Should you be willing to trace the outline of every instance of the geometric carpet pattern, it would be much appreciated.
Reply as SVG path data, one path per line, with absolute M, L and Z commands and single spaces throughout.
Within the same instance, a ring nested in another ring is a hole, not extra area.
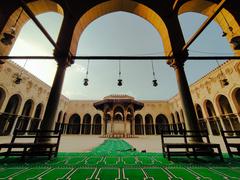
M 178 180 L 182 179 L 186 180 L 199 179 L 214 179 L 218 180 L 235 179 L 240 179 L 240 158 L 237 157 L 233 159 L 224 154 L 224 162 L 220 162 L 218 158 L 197 158 L 199 159 L 181 157 L 179 158 L 174 158 L 170 161 L 164 158 L 161 153 L 138 152 L 133 147 L 123 140 L 119 139 L 106 139 L 104 143 L 94 149 L 90 152 L 76 153 L 59 153 L 57 158 L 49 160 L 45 157 L 33 158 L 28 158 L 24 162 L 18 157 L 0 158 L 0 179 L 33 180 L 52 180 L 56 179 L 61 180 L 101 180 L 99 179 L 108 180 L 157 180 L 174 179 Z

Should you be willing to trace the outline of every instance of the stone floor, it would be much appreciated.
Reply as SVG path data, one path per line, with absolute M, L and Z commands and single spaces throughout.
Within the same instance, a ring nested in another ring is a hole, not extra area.
M 93 148 L 101 144 L 107 138 L 100 138 L 100 136 L 96 135 L 62 135 L 59 152 L 87 152 L 89 151 Z M 123 139 L 125 140 L 139 151 L 145 150 L 148 152 L 162 152 L 161 145 L 161 138 L 158 134 L 154 136 L 139 136 L 136 138 L 127 138 Z M 221 145 L 222 152 L 226 152 L 226 147 L 225 149 L 224 143 L 221 136 L 210 136 L 210 138 L 211 142 L 218 143 Z M 0 143 L 10 142 L 11 140 L 11 136 L 0 136 Z

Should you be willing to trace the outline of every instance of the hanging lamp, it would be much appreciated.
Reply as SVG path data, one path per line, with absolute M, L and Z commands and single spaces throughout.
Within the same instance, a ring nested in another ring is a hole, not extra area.
M 22 76 L 24 69 L 22 69 L 20 73 L 21 74 L 16 74 L 16 76 L 14 82 L 16 84 L 20 84 L 22 80 Z M 28 59 L 27 58 L 22 68 L 26 68 L 25 67 L 27 63 Z
M 151 60 L 152 69 L 153 75 L 153 81 L 152 82 L 154 87 L 157 87 L 158 85 L 158 84 L 157 80 L 155 76 L 155 72 L 154 67 L 153 60 Z
M 121 77 L 121 64 L 120 59 L 118 65 L 119 63 L 119 77 L 117 85 L 120 86 L 122 86 L 123 85 Z
M 235 36 L 234 35 L 232 26 L 230 26 L 230 25 L 222 12 L 221 13 L 222 15 L 224 20 L 227 25 L 228 29 L 231 33 L 231 37 L 232 35 L 230 42 L 233 46 L 233 49 L 236 50 L 240 50 L 240 37 L 239 35 Z M 227 32 L 223 31 L 222 37 L 225 37 L 227 34 Z
M 219 78 L 220 82 L 224 87 L 229 85 L 228 79 L 226 78 L 224 74 L 218 61 L 217 59 L 216 61 L 218 66 L 221 74 L 221 77 Z
M 83 84 L 84 86 L 88 86 L 88 80 L 89 82 L 88 76 L 89 66 L 90 60 L 88 60 L 87 66 L 86 77 L 84 79 L 84 83 Z
M 23 10 L 22 8 L 13 26 L 12 25 L 8 31 L 3 33 L 3 36 L 0 40 L 4 45 L 10 45 L 12 44 L 12 40 L 15 39 L 16 31 L 16 27 L 19 20 L 23 12 Z

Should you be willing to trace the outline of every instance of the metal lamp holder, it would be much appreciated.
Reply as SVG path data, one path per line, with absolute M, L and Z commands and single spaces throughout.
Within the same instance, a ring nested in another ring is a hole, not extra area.
M 152 82 L 154 87 L 157 87 L 158 85 L 157 79 L 156 79 L 154 67 L 153 60 L 151 60 L 152 70 L 153 74 L 153 78 Z
M 123 84 L 122 80 L 123 81 L 121 78 L 121 63 L 119 59 L 118 63 L 119 61 L 118 66 L 119 64 L 119 77 L 117 85 L 120 86 L 124 85 Z
M 23 12 L 23 10 L 22 8 L 13 26 L 11 26 L 8 32 L 5 32 L 4 31 L 3 36 L 0 40 L 3 44 L 7 46 L 8 45 L 12 45 L 12 40 L 15 39 L 16 31 L 16 27 L 19 20 Z
M 84 79 L 84 83 L 83 84 L 84 86 L 88 86 L 89 79 L 88 78 L 88 74 L 90 61 L 89 59 L 87 65 L 86 77 Z

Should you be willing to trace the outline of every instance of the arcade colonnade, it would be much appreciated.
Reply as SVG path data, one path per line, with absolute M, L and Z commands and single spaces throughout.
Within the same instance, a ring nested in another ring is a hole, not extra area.
M 110 96 L 105 97 L 103 100 L 95 101 L 69 100 L 61 94 L 61 97 L 57 115 L 54 121 L 54 128 L 63 128 L 65 134 L 105 134 L 110 131 L 105 130 L 107 126 L 104 122 L 110 122 L 115 118 L 119 124 L 125 118 L 127 122 L 134 118 L 134 124 L 128 125 L 130 134 L 143 135 L 159 134 L 162 129 L 168 130 L 168 129 L 181 131 L 185 126 L 185 118 L 179 95 L 177 95 L 166 101 L 159 100 L 155 101 L 143 100 L 145 101 L 135 101 L 133 97 L 124 95 Z M 207 129 L 210 135 L 220 135 L 220 129 L 231 130 L 239 130 L 240 94 L 240 85 L 239 81 L 240 73 L 240 62 L 236 61 L 228 61 L 221 66 L 222 71 L 226 73 L 226 77 L 229 81 L 229 85 L 224 88 L 218 78 L 220 72 L 219 67 L 206 75 L 190 86 L 190 88 L 200 129 Z M 10 135 L 15 127 L 21 129 L 37 129 L 42 121 L 47 102 L 47 98 L 50 90 L 50 87 L 39 80 L 29 73 L 23 72 L 28 75 L 28 79 L 19 85 L 15 85 L 12 78 L 14 74 L 20 67 L 11 62 L 7 62 L 3 65 L 0 65 L 0 80 L 2 83 L 0 86 L 0 135 Z M 98 110 L 94 107 L 94 103 L 100 109 Z M 27 90 L 27 94 L 20 93 Z M 111 123 L 107 125 L 111 129 Z M 115 102 L 114 107 L 111 103 Z
M 100 0 L 95 0 L 90 2 L 86 0 L 82 1 L 74 0 L 70 2 L 62 1 L 39 0 L 35 1 L 28 0 L 26 4 L 24 1 L 12 0 L 11 2 L 5 0 L 1 2 L 0 15 L 0 32 L 5 32 L 10 28 L 20 11 L 22 6 L 26 13 L 27 5 L 35 15 L 45 12 L 53 11 L 64 15 L 62 24 L 55 48 L 54 53 L 58 66 L 54 81 L 50 92 L 43 119 L 41 125 L 41 129 L 50 129 L 54 128 L 54 119 L 57 113 L 63 83 L 66 69 L 69 66 L 73 63 L 70 55 L 75 55 L 79 39 L 81 34 L 88 24 L 97 18 L 108 13 L 118 11 L 124 11 L 132 13 L 144 18 L 151 23 L 158 31 L 161 35 L 165 53 L 165 55 L 173 55 L 174 59 L 168 62 L 175 70 L 179 90 L 179 94 L 185 118 L 185 125 L 187 129 L 194 130 L 198 130 L 197 119 L 195 111 L 184 69 L 184 63 L 187 59 L 188 52 L 184 48 L 185 42 L 178 18 L 178 15 L 185 12 L 197 12 L 210 17 L 216 11 L 222 9 L 222 13 L 226 15 L 233 28 L 233 32 L 238 35 L 240 18 L 238 9 L 240 2 L 235 0 L 229 1 L 224 4 L 225 0 L 220 1 L 208 0 L 173 0 L 155 1 L 137 0 L 133 1 L 127 0 L 112 0 L 108 1 Z M 25 12 L 16 28 L 17 35 L 24 23 L 29 19 Z M 0 48 L 0 53 L 7 56 L 12 46 L 5 46 L 1 43 Z M 227 30 L 227 25 L 220 21 L 221 17 L 215 19 L 222 28 Z M 230 34 L 226 37 L 230 42 Z M 235 54 L 239 54 L 239 50 L 235 50 Z
M 169 109 L 174 104 L 168 101 L 168 106 L 169 110 L 164 110 L 160 113 L 161 109 L 157 108 L 152 113 L 148 108 L 135 112 L 133 117 L 133 113 L 119 108 L 121 108 L 121 104 L 116 104 L 115 107 L 116 111 L 112 111 L 105 113 L 95 110 L 93 105 L 96 101 L 89 101 L 88 105 L 93 107 L 88 111 L 80 109 L 75 110 L 79 112 L 72 113 L 67 109 L 71 109 L 71 102 L 69 102 L 70 106 L 63 111 L 61 110 L 58 114 L 55 125 L 55 129 L 62 127 L 64 131 L 64 134 L 107 134 L 109 130 L 107 132 L 107 124 L 104 122 L 110 122 L 115 118 L 116 122 L 134 119 L 134 124 L 130 124 L 131 129 L 127 133 L 139 135 L 147 135 L 160 134 L 162 129 L 167 130 L 169 129 L 179 131 L 183 129 L 185 125 L 184 115 L 182 109 Z M 5 90 L 1 87 L 0 90 L 0 100 L 1 107 L 0 122 L 0 135 L 10 135 L 14 128 L 33 130 L 40 126 L 42 116 L 44 109 L 43 103 L 38 103 L 31 99 L 24 99 L 18 94 L 7 94 Z M 205 105 L 195 104 L 195 108 L 200 128 L 208 130 L 211 135 L 220 135 L 220 129 L 222 128 L 228 130 L 239 130 L 239 114 L 234 110 L 240 107 L 240 86 L 238 87 L 234 87 L 232 97 L 228 97 L 222 94 L 219 94 L 216 101 L 207 99 L 204 99 Z M 152 107 L 152 103 L 141 101 L 146 106 Z M 160 101 L 154 103 L 162 106 L 162 102 Z M 123 114 L 128 114 L 125 117 L 119 112 L 123 112 Z

